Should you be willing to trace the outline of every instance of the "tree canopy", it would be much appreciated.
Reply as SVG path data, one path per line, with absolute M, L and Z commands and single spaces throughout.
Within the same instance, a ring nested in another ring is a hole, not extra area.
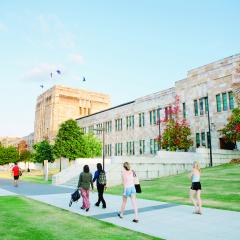
M 51 145 L 50 144 L 47 140 L 44 140 L 40 142 L 33 145 L 33 149 L 35 150 L 34 155 L 34 160 L 39 163 L 43 163 L 45 161 L 43 160 L 48 160 L 49 162 L 53 162 L 54 160 L 53 150 L 53 146 Z
M 76 121 L 72 119 L 70 119 L 61 124 L 57 135 L 55 140 L 54 149 L 54 154 L 58 157 L 64 157 L 70 159 L 68 160 L 73 160 L 77 158 L 83 158 L 99 156 L 101 153 L 101 142 L 94 137 L 96 136 L 89 134 L 84 134 L 80 127 L 78 125 Z
M 0 165 L 8 164 L 9 163 L 18 162 L 19 160 L 19 154 L 17 150 L 14 146 L 11 146 L 5 147 L 0 144 Z
M 240 110 L 239 108 L 235 108 L 232 110 L 232 114 L 228 119 L 228 121 L 224 128 L 223 128 L 220 130 L 219 131 L 226 140 L 226 141 L 234 143 L 236 143 L 236 141 L 240 141 Z

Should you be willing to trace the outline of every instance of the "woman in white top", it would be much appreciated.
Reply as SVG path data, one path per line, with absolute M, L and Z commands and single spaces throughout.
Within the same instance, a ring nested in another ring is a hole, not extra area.
M 201 186 L 200 179 L 201 171 L 199 163 L 196 160 L 193 164 L 193 168 L 190 177 L 192 182 L 190 192 L 190 198 L 194 205 L 195 209 L 194 213 L 198 214 L 202 214 L 202 208 L 201 191 Z M 196 201 L 195 199 L 195 194 L 197 199 Z

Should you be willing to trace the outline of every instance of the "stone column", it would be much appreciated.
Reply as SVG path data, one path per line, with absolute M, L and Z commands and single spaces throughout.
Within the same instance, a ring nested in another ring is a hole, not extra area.
M 44 180 L 47 181 L 48 181 L 48 160 L 44 160 Z

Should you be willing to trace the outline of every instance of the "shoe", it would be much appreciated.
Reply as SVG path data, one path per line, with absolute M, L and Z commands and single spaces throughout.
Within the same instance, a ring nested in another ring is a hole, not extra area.
M 99 203 L 95 203 L 95 206 L 99 207 Z
M 123 217 L 120 213 L 116 214 L 118 215 L 118 217 L 122 219 Z
M 134 219 L 133 218 L 133 222 L 138 223 L 139 221 L 140 220 Z
M 80 208 L 83 210 L 86 208 L 82 207 Z
M 103 209 L 106 209 L 106 206 L 102 206 Z
M 89 208 L 87 208 L 86 211 L 87 213 L 89 210 Z

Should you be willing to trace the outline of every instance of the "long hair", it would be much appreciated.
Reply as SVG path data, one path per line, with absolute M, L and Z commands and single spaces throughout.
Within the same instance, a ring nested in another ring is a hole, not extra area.
M 200 173 L 201 171 L 200 165 L 198 161 L 194 161 L 193 164 L 193 168 L 198 170 Z
M 97 170 L 101 172 L 103 170 L 102 165 L 101 163 L 97 163 Z
M 89 166 L 88 165 L 84 165 L 83 169 L 84 173 L 89 173 Z
M 123 166 L 128 172 L 130 169 L 130 164 L 128 162 L 124 162 Z

